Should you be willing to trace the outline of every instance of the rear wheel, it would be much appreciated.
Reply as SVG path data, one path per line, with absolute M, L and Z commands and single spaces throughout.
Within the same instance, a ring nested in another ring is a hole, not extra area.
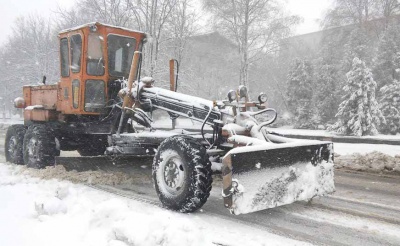
M 153 162 L 153 179 L 158 196 L 163 205 L 170 209 L 182 212 L 192 212 L 202 207 L 209 197 L 212 186 L 211 165 L 205 148 L 193 138 L 185 136 L 175 136 L 167 139 L 161 143 Z
M 5 142 L 5 153 L 6 161 L 17 164 L 24 164 L 23 159 L 23 141 L 25 132 L 25 128 L 24 125 L 11 125 L 7 130 Z
M 59 156 L 60 152 L 57 148 L 55 135 L 54 134 L 53 129 L 45 125 L 41 125 L 37 124 L 29 127 L 25 134 L 23 146 L 23 154 L 24 162 L 28 167 L 37 168 L 43 168 L 46 166 L 53 165 L 55 156 Z

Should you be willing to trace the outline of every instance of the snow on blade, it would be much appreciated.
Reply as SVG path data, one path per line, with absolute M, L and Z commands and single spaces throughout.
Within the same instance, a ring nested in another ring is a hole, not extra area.
M 335 188 L 334 183 L 334 177 L 333 162 L 322 161 L 322 163 L 315 166 L 310 163 L 298 163 L 294 165 L 269 169 L 263 169 L 240 174 L 234 175 L 234 179 L 238 180 L 240 193 L 233 196 L 234 214 L 243 214 L 288 204 L 301 200 L 308 200 L 316 196 L 322 196 L 334 192 Z

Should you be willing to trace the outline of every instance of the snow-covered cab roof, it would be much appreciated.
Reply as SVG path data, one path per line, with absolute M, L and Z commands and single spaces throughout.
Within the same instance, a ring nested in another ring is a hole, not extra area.
M 94 28 L 105 27 L 111 29 L 119 30 L 127 32 L 128 32 L 141 34 L 145 36 L 147 35 L 143 32 L 127 28 L 123 27 L 115 26 L 98 22 L 91 22 L 82 25 L 70 28 L 65 29 L 60 31 L 59 34 L 60 35 L 71 32 L 75 31 L 89 28 L 92 30 L 96 29 Z

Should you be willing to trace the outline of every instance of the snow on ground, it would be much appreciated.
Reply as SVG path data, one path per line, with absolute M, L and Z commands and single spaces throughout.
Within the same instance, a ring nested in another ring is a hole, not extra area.
M 18 117 L 14 117 L 10 119 L 0 119 L 0 129 L 7 129 L 10 125 L 17 124 L 23 124 L 23 119 Z
M 385 172 L 387 173 L 400 174 L 400 146 L 396 145 L 370 144 L 356 144 L 338 143 L 334 143 L 334 151 L 336 156 L 335 161 L 335 168 L 345 168 L 353 170 L 362 171 L 367 171 L 379 173 Z
M 286 127 L 276 128 L 269 128 L 270 131 L 285 135 L 286 134 L 292 135 L 307 136 L 322 136 L 329 137 L 338 136 L 352 138 L 352 137 L 356 138 L 360 138 L 359 137 L 351 136 L 344 136 L 338 135 L 328 131 L 322 130 L 317 130 L 297 129 L 293 129 L 287 126 Z M 400 135 L 387 135 L 379 134 L 375 136 L 365 136 L 361 137 L 361 138 L 369 139 L 373 139 L 392 140 L 400 140 Z
M 297 216 L 308 219 L 314 220 L 322 223 L 331 224 L 352 229 L 356 228 L 357 230 L 366 234 L 383 234 L 391 238 L 400 238 L 399 231 L 399 226 L 380 221 L 379 222 L 373 221 L 369 219 L 351 215 L 345 216 L 340 216 L 337 211 L 323 211 L 315 209 L 303 209 L 305 210 L 290 211 Z
M 0 245 L 17 245 L 21 246 L 72 245 L 120 246 L 133 245 L 257 245 L 302 245 L 306 244 L 269 233 L 255 228 L 214 217 L 210 214 L 205 213 L 181 214 L 150 205 L 131 200 L 93 189 L 83 185 L 54 179 L 46 180 L 26 175 L 21 166 L 0 163 L 0 222 Z
M 382 172 L 389 173 L 400 174 L 400 156 L 395 156 L 395 157 L 378 152 L 377 151 L 365 154 L 355 154 L 342 156 L 338 156 L 335 160 L 335 168 L 347 168 L 352 170 L 363 171 L 368 171 L 381 173 Z
M 400 174 L 400 145 L 370 144 L 334 143 L 335 161 L 335 168 L 345 168 L 360 171 L 368 171 L 380 173 L 383 172 L 396 174 Z M 300 135 L 309 136 L 325 136 L 330 137 L 335 135 L 329 132 L 321 130 L 306 130 L 282 128 L 272 128 L 269 130 L 282 134 Z M 400 140 L 400 135 L 378 135 L 376 136 L 366 136 L 361 138 L 364 138 L 394 140 Z
M 400 155 L 400 146 L 398 145 L 373 144 L 358 144 L 338 143 L 334 143 L 334 152 L 340 155 L 348 155 L 357 154 L 355 153 L 366 155 L 364 154 L 370 153 L 375 151 L 380 152 L 393 157 L 397 155 Z

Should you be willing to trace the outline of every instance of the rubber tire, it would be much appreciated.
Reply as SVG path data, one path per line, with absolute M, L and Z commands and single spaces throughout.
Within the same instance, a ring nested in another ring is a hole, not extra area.
M 11 163 L 18 164 L 24 164 L 23 157 L 23 142 L 25 133 L 25 129 L 24 125 L 18 124 L 16 125 L 12 125 L 8 127 L 5 140 L 5 153 L 6 161 Z M 11 142 L 9 141 L 14 137 L 16 141 L 14 149 L 15 153 L 13 155 L 9 153 L 9 146 Z
M 153 161 L 152 173 L 154 185 L 160 201 L 166 208 L 184 213 L 193 212 L 201 208 L 205 203 L 209 197 L 212 186 L 212 177 L 211 162 L 210 162 L 205 148 L 197 141 L 194 138 L 186 136 L 176 136 L 165 139 L 160 145 Z M 161 167 L 163 161 L 161 156 L 167 151 L 174 151 L 178 154 L 182 161 L 183 170 L 185 175 L 182 187 L 183 187 L 178 194 L 172 195 L 163 189 L 166 185 L 161 175 L 165 175 Z
M 53 129 L 49 127 L 44 124 L 36 124 L 30 126 L 27 130 L 24 137 L 23 152 L 24 162 L 28 167 L 35 168 L 43 168 L 47 166 L 54 165 L 55 161 L 55 156 L 59 156 L 60 152 L 57 148 L 55 135 Z M 29 158 L 29 146 L 31 139 L 36 140 L 37 144 L 37 158 L 34 160 Z

